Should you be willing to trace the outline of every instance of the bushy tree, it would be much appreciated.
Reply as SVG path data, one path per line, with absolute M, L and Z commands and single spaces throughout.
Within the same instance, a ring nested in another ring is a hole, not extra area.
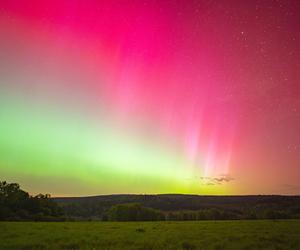
M 62 209 L 52 200 L 50 199 L 50 195 L 46 194 L 47 195 L 40 194 L 36 196 L 31 196 L 26 192 L 20 189 L 19 184 L 13 183 L 8 183 L 5 181 L 0 182 L 0 220 L 55 220 L 63 215 Z
M 134 203 L 130 204 L 123 204 L 112 206 L 108 211 L 104 217 L 108 220 L 111 221 L 150 221 L 165 220 L 165 217 L 163 213 L 157 210 L 150 208 L 141 206 L 141 205 L 137 203 Z

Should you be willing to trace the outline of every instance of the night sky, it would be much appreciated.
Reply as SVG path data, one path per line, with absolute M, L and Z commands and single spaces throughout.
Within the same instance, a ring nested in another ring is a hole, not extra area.
M 74 1 L 68 0 L 34 1 L 1 0 L 0 5 L 0 179 L 18 183 L 32 193 L 50 193 L 55 196 L 68 196 L 121 193 L 254 194 L 300 194 L 300 57 L 299 53 L 300 15 L 300 1 L 296 0 L 223 0 L 176 0 L 157 1 L 151 0 Z

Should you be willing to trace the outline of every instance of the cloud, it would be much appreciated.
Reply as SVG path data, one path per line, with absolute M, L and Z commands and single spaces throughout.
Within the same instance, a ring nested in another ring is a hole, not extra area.
M 222 176 L 224 177 L 214 178 L 214 180 L 219 183 L 225 182 L 229 182 L 235 179 L 229 176 Z
M 195 177 L 195 179 L 199 179 L 204 185 L 219 185 L 227 183 L 232 181 L 235 180 L 234 178 L 228 175 L 220 175 L 216 177 L 205 177 L 203 176 L 199 177 Z M 193 179 L 188 179 L 191 180 L 195 180 Z

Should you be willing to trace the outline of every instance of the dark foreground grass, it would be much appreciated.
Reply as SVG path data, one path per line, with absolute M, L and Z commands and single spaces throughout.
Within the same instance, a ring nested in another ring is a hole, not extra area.
M 263 220 L 259 221 L 207 221 L 173 222 L 72 222 L 58 223 L 54 222 L 50 223 L 32 222 L 0 222 L 0 249 L 73 249 L 143 249 L 147 250 L 154 249 L 183 249 L 187 250 L 200 249 L 293 249 L 300 249 L 300 220 L 284 220 L 272 221 Z

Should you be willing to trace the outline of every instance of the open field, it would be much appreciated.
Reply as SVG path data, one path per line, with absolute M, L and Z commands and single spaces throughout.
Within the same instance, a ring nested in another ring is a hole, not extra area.
M 208 221 L 164 222 L 57 222 L 48 223 L 40 222 L 0 222 L 0 249 L 105 249 L 190 249 L 188 250 L 197 249 L 300 249 L 300 220 L 289 220 L 267 221 L 259 220 L 261 221 Z

